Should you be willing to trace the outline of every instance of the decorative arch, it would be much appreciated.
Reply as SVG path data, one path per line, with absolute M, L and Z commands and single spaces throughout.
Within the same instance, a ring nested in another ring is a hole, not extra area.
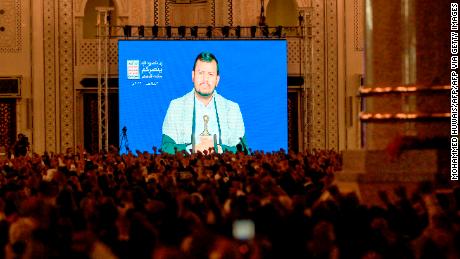
M 128 15 L 128 10 L 126 2 L 126 0 L 113 0 L 114 5 L 117 11 L 118 16 L 121 17 L 127 17 Z M 89 0 L 81 0 L 76 2 L 76 9 L 74 15 L 77 17 L 84 17 L 85 8 Z
M 86 4 L 84 8 L 84 17 L 78 17 L 81 22 L 79 25 L 81 25 L 83 34 L 83 38 L 89 39 L 92 38 L 96 38 L 97 34 L 97 30 L 96 26 L 97 22 L 98 11 L 95 9 L 100 6 L 106 6 L 115 7 L 115 11 L 112 14 L 112 20 L 111 24 L 116 26 L 117 22 L 117 10 L 115 6 L 115 0 L 86 0 Z

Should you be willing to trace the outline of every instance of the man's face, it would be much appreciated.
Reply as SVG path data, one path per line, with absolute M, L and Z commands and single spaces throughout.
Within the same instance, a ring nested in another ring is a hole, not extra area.
M 211 62 L 205 62 L 198 59 L 193 72 L 192 70 L 192 80 L 194 83 L 194 87 L 197 92 L 201 95 L 205 96 L 210 95 L 214 92 L 215 87 L 218 85 L 220 77 L 217 74 L 217 64 L 215 60 Z

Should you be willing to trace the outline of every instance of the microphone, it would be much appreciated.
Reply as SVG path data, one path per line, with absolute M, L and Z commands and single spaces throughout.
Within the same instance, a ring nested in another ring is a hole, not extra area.
M 192 137 L 191 141 L 192 147 L 192 153 L 195 153 L 195 134 L 196 133 L 192 132 Z
M 246 146 L 244 142 L 242 137 L 239 138 L 241 143 L 243 147 L 244 153 L 247 154 L 248 154 L 248 151 Z

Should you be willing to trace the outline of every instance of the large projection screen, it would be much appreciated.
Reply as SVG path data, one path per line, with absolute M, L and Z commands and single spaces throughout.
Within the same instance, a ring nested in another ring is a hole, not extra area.
M 141 40 L 121 40 L 119 44 L 119 113 L 120 139 L 122 139 L 122 129 L 125 128 L 130 150 L 151 151 L 153 147 L 160 148 L 162 139 L 162 128 L 166 113 L 171 101 L 191 92 L 195 88 L 192 79 L 192 72 L 195 60 L 199 53 L 208 52 L 214 54 L 218 61 L 220 79 L 215 91 L 221 96 L 238 104 L 243 118 L 246 141 L 249 149 L 270 152 L 282 149 L 287 150 L 287 57 L 285 40 Z M 122 142 L 121 153 L 127 152 Z M 193 110 L 183 111 L 193 113 Z

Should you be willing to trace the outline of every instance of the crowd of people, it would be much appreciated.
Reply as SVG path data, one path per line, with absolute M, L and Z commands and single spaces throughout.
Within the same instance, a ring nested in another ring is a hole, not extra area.
M 109 152 L 88 154 L 80 147 L 74 153 L 70 149 L 63 154 L 30 155 L 0 158 L 0 257 L 7 258 L 250 258 L 460 258 L 460 188 L 451 193 L 437 194 L 430 183 L 421 184 L 419 191 L 410 197 L 402 187 L 395 191 L 398 201 L 390 200 L 383 191 L 380 195 L 385 207 L 362 205 L 355 193 L 343 194 L 333 183 L 333 174 L 341 168 L 340 155 L 333 151 L 317 151 L 298 153 L 281 151 L 271 153 L 257 152 L 247 155 L 242 152 L 218 154 L 205 152 L 189 155 L 183 152 L 173 154 L 139 152 L 121 155 L 112 147 Z

